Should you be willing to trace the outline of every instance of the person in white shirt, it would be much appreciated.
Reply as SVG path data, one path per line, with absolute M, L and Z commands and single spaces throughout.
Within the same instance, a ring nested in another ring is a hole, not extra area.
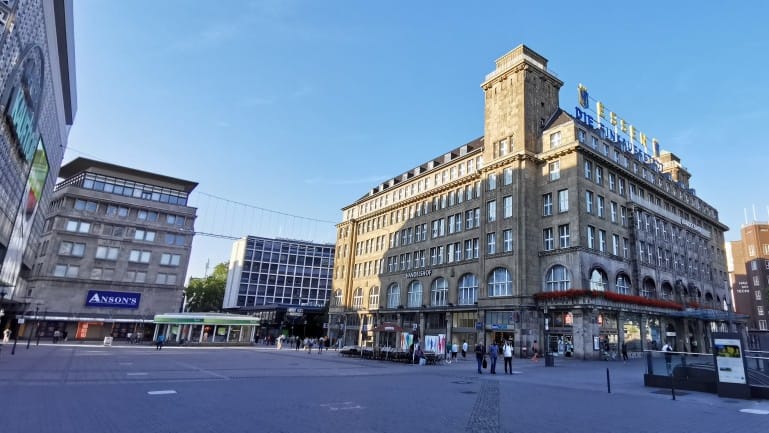
M 453 343 L 452 346 L 451 350 L 452 354 L 452 360 L 456 361 L 457 360 L 458 348 L 459 347 L 457 343 Z
M 512 365 L 513 349 L 512 342 L 506 341 L 504 344 L 503 348 L 504 366 L 506 374 L 512 374 Z
M 466 358 L 466 354 L 468 350 L 468 343 L 465 341 L 463 341 L 462 348 L 462 354 L 463 358 Z

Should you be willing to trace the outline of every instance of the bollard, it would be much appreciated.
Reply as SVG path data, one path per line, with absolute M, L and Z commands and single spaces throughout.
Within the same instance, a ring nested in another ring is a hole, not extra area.
M 607 389 L 607 390 L 609 394 L 611 393 L 610 376 L 610 372 L 608 367 L 606 370 Z
M 675 390 L 674 383 L 674 377 L 671 373 L 670 377 L 671 381 L 671 388 L 672 400 L 676 400 Z

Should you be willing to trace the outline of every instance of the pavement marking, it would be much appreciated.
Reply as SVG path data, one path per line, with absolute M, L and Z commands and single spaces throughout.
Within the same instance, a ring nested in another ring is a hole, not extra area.
M 128 371 L 127 376 L 141 376 L 148 375 L 148 373 L 144 372 L 129 372 Z
M 762 415 L 767 415 L 769 414 L 769 410 L 751 409 L 741 409 L 740 412 L 745 413 L 755 414 Z
M 163 395 L 176 394 L 176 391 L 174 390 L 160 390 L 156 391 L 148 391 L 148 394 L 151 395 Z
M 331 411 L 348 410 L 353 410 L 362 409 L 366 408 L 352 402 L 342 402 L 340 403 L 330 403 L 320 404 L 321 407 L 327 407 Z
M 126 366 L 131 365 L 134 363 L 132 362 L 120 362 L 119 365 L 124 365 Z

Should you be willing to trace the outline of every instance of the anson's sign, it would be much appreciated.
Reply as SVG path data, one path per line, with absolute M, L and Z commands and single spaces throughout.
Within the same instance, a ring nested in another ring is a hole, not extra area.
M 125 292 L 118 292 L 94 290 L 88 290 L 85 307 L 129 308 L 135 309 L 139 306 L 141 294 L 139 293 Z

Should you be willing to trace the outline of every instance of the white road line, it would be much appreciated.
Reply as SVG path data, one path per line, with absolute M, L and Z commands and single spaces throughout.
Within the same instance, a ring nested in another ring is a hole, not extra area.
M 160 390 L 156 391 L 148 391 L 148 394 L 151 395 L 161 395 L 176 394 L 176 391 L 174 390 Z
M 141 376 L 148 375 L 148 373 L 144 372 L 130 372 L 126 374 L 128 375 L 126 376 Z
M 741 409 L 740 412 L 745 413 L 756 414 L 763 415 L 767 415 L 769 414 L 769 410 L 749 409 Z

